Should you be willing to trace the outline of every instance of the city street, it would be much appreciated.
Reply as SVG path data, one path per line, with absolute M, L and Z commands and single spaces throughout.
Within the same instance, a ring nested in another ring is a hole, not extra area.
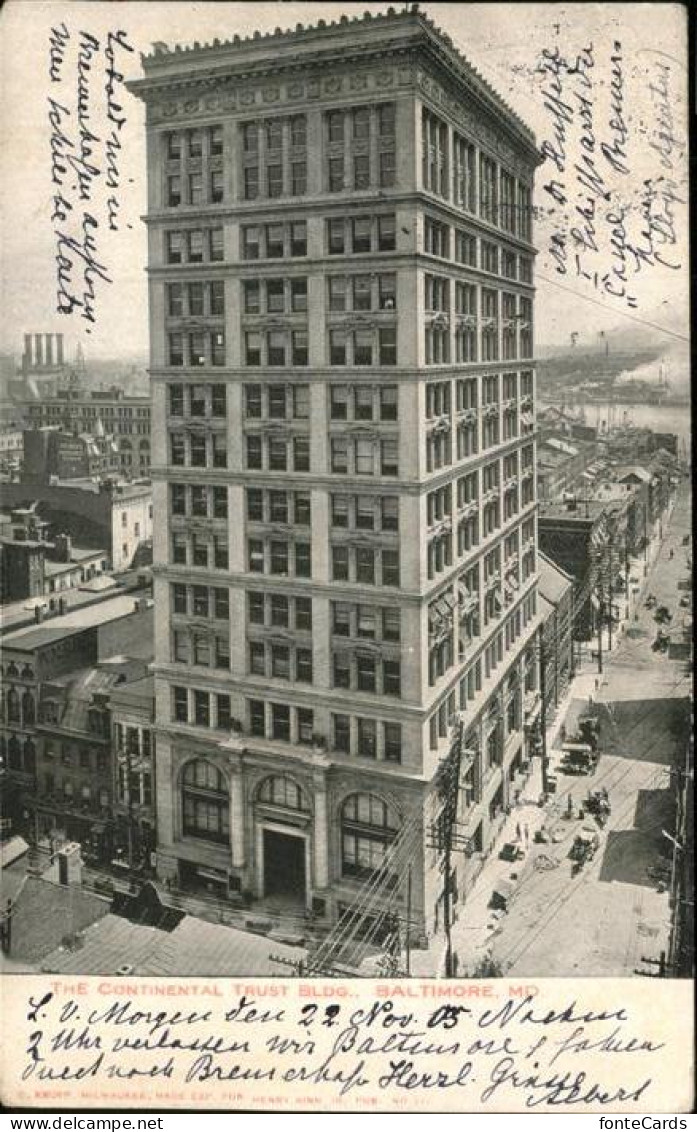
M 692 548 L 681 541 L 690 529 L 690 489 L 685 483 L 649 571 L 642 597 L 606 659 L 601 678 L 595 666 L 574 679 L 570 697 L 549 733 L 551 772 L 557 779 L 557 793 L 543 811 L 537 804 L 540 787 L 539 770 L 530 781 L 526 798 L 512 812 L 500 842 L 518 839 L 526 855 L 517 865 L 494 857 L 486 864 L 465 904 L 460 906 L 452 934 L 460 975 L 480 970 L 484 958 L 503 974 L 526 976 L 629 975 L 639 972 L 658 973 L 654 961 L 667 949 L 670 925 L 669 886 L 673 845 L 664 832 L 673 830 L 673 797 L 670 767 L 682 758 L 688 729 L 690 674 L 684 657 L 651 650 L 657 626 L 643 599 L 650 591 L 674 616 L 668 628 L 672 639 L 683 641 L 682 621 L 692 610 L 678 606 L 688 574 Z M 571 736 L 580 713 L 598 718 L 600 758 L 593 775 L 564 775 L 559 766 L 558 732 L 562 722 Z M 583 826 L 598 829 L 600 843 L 594 859 L 573 875 L 569 850 Z M 579 809 L 589 791 L 604 787 L 608 792 L 612 815 L 602 831 L 591 816 L 579 817 Z M 507 912 L 493 911 L 489 905 L 494 888 L 501 879 L 513 880 L 513 895 Z M 550 839 L 547 843 L 534 843 L 535 830 L 544 826 Z

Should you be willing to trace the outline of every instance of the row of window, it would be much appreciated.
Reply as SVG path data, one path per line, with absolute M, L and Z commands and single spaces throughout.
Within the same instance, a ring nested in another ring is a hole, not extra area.
M 83 746 L 76 747 L 66 742 L 59 743 L 58 741 L 45 739 L 43 746 L 43 758 L 50 761 L 59 757 L 62 765 L 67 766 L 75 765 L 87 770 L 95 770 L 100 773 L 107 772 L 109 765 L 109 753 L 104 750 L 92 750 Z
M 171 535 L 171 562 L 175 565 L 227 571 L 229 567 L 228 535 L 210 535 L 197 532 L 173 531 Z
M 328 255 L 363 254 L 394 251 L 396 247 L 396 222 L 394 212 L 381 214 L 331 218 L 326 221 L 326 251 Z M 301 258 L 307 256 L 307 222 L 303 220 L 241 226 L 241 258 L 246 261 L 274 259 Z M 165 261 L 172 265 L 222 262 L 224 258 L 224 239 L 221 225 L 202 228 L 188 228 L 184 230 L 168 230 L 165 234 Z
M 167 364 L 171 366 L 193 368 L 215 366 L 222 366 L 226 365 L 225 335 L 222 330 L 198 330 L 186 334 L 179 331 L 169 332 L 168 337 L 168 351 Z
M 230 643 L 228 634 L 211 634 L 206 630 L 192 629 L 188 628 L 175 628 L 172 633 L 172 658 L 175 663 L 230 670 Z
M 337 474 L 396 477 L 399 473 L 398 438 L 377 440 L 355 436 L 331 436 L 330 441 L 330 462 L 331 472 Z
M 229 620 L 229 592 L 226 588 L 212 587 L 197 585 L 191 586 L 181 583 L 171 585 L 172 597 L 172 610 L 174 614 L 182 614 L 202 618 L 212 618 L 225 621 Z
M 454 131 L 449 143 L 449 129 L 445 121 L 424 107 L 422 111 L 422 184 L 424 188 L 445 199 L 454 201 L 457 206 L 514 235 L 518 235 L 529 242 L 532 234 L 532 197 L 530 188 L 499 166 L 497 162 L 477 150 L 469 140 Z
M 102 809 L 106 809 L 110 803 L 109 791 L 105 787 L 95 791 L 91 785 L 85 782 L 77 784 L 77 790 L 71 779 L 64 778 L 57 782 L 54 775 L 47 772 L 44 776 L 44 790 L 47 795 L 62 794 L 65 804 L 96 805 Z
M 225 316 L 225 285 L 223 280 L 182 283 L 175 282 L 166 284 L 167 304 L 167 312 L 170 317 L 197 316 Z
M 509 279 L 531 284 L 533 277 L 533 262 L 531 257 L 517 253 L 492 241 L 463 230 L 427 216 L 424 222 L 424 248 L 428 254 Z
M 226 519 L 228 515 L 228 494 L 227 487 L 196 484 L 190 485 L 170 483 L 170 511 L 172 516 L 201 517 L 205 518 Z
M 311 526 L 311 500 L 309 492 L 274 490 L 266 490 L 258 488 L 246 488 L 246 513 L 248 522 L 264 522 L 298 526 Z
M 226 468 L 228 461 L 227 433 L 223 432 L 169 432 L 170 448 L 170 464 L 175 467 Z
M 246 435 L 246 468 L 252 470 L 310 472 L 310 442 L 308 436 L 295 436 L 288 440 L 274 436 Z
M 185 174 L 179 173 L 168 173 L 166 180 L 166 203 L 168 207 L 173 208 L 183 205 L 199 206 L 222 203 L 225 195 L 224 173 L 222 169 L 211 169 L 206 172 L 200 171 L 193 171 Z
M 313 662 L 312 649 L 282 642 L 263 640 L 249 640 L 248 645 L 248 670 L 250 674 L 268 678 L 291 680 L 298 683 L 313 683 Z

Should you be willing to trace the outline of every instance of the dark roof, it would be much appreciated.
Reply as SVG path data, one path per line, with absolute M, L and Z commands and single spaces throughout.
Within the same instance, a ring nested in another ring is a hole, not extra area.
M 538 592 L 548 603 L 555 604 L 563 597 L 566 592 L 574 587 L 574 578 L 560 567 L 541 551 L 538 551 Z
M 42 878 L 28 876 L 16 897 L 13 913 L 11 958 L 36 963 L 60 945 L 63 939 L 83 930 L 105 916 L 109 910 L 109 902 L 85 890 L 78 885 L 61 885 Z
M 224 976 L 231 977 L 254 975 L 258 977 L 283 974 L 284 970 L 271 960 L 271 954 L 296 962 L 305 956 L 304 950 L 232 927 L 214 924 L 188 915 L 171 931 L 143 925 L 112 913 L 87 928 L 83 934 L 79 950 L 59 949 L 46 956 L 42 965 L 42 970 L 64 974 L 116 974 L 124 964 L 132 965 L 135 975 L 158 977 Z

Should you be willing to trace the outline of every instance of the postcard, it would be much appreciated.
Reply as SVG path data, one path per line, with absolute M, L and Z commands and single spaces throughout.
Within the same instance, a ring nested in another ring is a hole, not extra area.
M 8 2 L 2 11 L 3 303 L 0 402 L 0 547 L 1 999 L 7 1021 L 0 1060 L 0 1089 L 5 1107 L 49 1109 L 677 1113 L 692 1108 L 694 978 L 691 449 L 686 8 L 678 4 L 207 3 Z

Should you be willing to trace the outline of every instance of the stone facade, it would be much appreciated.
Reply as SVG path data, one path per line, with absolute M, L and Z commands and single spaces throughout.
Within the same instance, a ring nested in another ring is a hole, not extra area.
M 413 915 L 429 932 L 437 925 L 443 896 L 438 851 L 430 848 L 434 773 L 449 748 L 453 718 L 464 712 L 467 752 L 462 763 L 459 876 L 451 881 L 462 895 L 500 829 L 502 815 L 529 762 L 522 698 L 536 687 L 536 513 L 534 420 L 532 186 L 537 156 L 531 133 L 422 14 L 413 11 L 184 50 L 157 48 L 132 88 L 147 102 L 149 258 L 153 432 L 158 868 L 169 876 L 257 899 L 292 889 L 306 909 L 334 918 L 350 903 L 401 829 L 411 868 Z

